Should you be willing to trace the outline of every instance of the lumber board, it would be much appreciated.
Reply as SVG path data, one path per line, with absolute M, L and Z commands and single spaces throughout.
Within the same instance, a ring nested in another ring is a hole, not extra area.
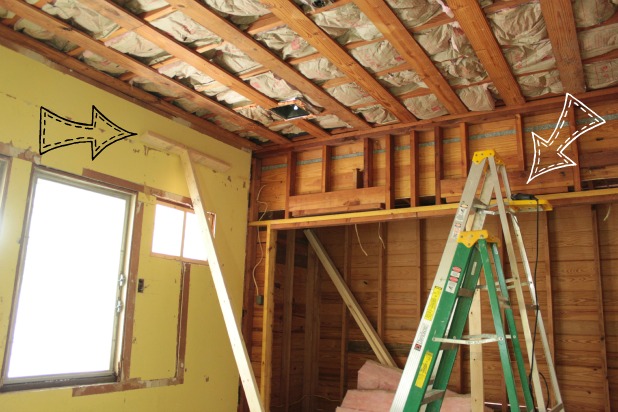
M 274 300 L 275 286 L 276 253 L 277 251 L 277 235 L 278 231 L 268 227 L 266 232 L 265 259 L 264 301 L 263 310 L 262 341 L 261 371 L 260 382 L 262 401 L 266 410 L 270 410 L 272 378 L 273 350 L 273 336 L 275 304 Z
M 188 151 L 180 152 L 180 156 L 192 201 L 204 243 L 207 250 L 210 270 L 233 352 L 239 372 L 243 388 L 251 411 L 266 411 L 258 390 L 250 359 L 230 300 L 225 281 L 215 248 L 213 235 L 207 219 L 205 203 L 207 199 L 202 193 L 202 189 L 198 181 L 195 166 Z
M 217 172 L 226 172 L 231 168 L 231 164 L 214 156 L 210 155 L 189 147 L 181 143 L 168 138 L 150 130 L 142 134 L 141 140 L 148 145 L 159 150 L 179 155 L 186 151 L 188 152 L 192 162 L 208 167 Z
M 374 328 L 369 321 L 350 289 L 341 276 L 330 257 L 313 231 L 307 228 L 304 232 L 310 243 L 328 274 L 338 290 L 356 322 L 361 329 L 363 334 L 370 344 L 376 355 L 381 363 L 391 366 L 395 366 L 394 361 Z
M 289 211 L 294 215 L 320 214 L 332 210 L 342 211 L 351 210 L 357 211 L 362 210 L 375 209 L 377 205 L 384 204 L 386 200 L 385 191 L 383 187 L 372 187 L 368 188 L 343 190 L 334 192 L 316 193 L 290 196 L 289 203 Z

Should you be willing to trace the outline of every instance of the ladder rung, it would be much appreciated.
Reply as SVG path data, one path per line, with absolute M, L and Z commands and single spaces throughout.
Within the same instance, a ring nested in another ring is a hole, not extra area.
M 428 404 L 444 397 L 445 391 L 446 390 L 437 390 L 431 389 L 426 392 L 426 393 L 421 404 Z
M 551 412 L 564 411 L 565 410 L 562 402 L 549 409 L 551 410 L 548 411 Z
M 431 339 L 435 342 L 440 342 L 444 344 L 451 345 L 472 345 L 490 343 L 497 342 L 503 339 L 495 334 L 482 334 L 480 335 L 462 336 L 462 339 L 443 338 L 439 338 L 435 337 Z M 510 335 L 504 336 L 509 340 Z
M 472 205 L 472 207 L 480 210 L 484 210 L 488 209 L 488 205 L 484 203 L 479 199 L 475 197 L 473 200 Z

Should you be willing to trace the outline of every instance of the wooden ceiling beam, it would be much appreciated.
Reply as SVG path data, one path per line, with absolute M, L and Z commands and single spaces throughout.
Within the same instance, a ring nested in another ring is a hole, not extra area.
M 146 21 L 136 16 L 109 0 L 80 0 L 82 4 L 123 27 L 128 28 L 170 53 L 175 57 L 194 67 L 226 87 L 231 89 L 262 107 L 266 109 L 277 107 L 279 103 L 260 92 L 242 80 L 210 62 L 196 51 L 180 43 L 166 33 L 152 26 Z M 295 124 L 305 131 L 313 134 L 318 132 L 313 124 L 303 120 L 299 120 Z M 329 134 L 323 131 L 317 136 L 322 137 Z M 279 142 L 287 144 L 287 139 Z
M 574 93 L 580 93 L 586 90 L 585 80 L 574 17 L 571 0 L 540 0 L 541 9 L 546 25 L 560 77 L 565 92 Z
M 357 84 L 371 95 L 398 119 L 405 122 L 417 120 L 412 113 L 397 99 L 389 92 L 354 59 L 347 53 L 343 47 L 329 36 L 302 11 L 292 2 L 288 0 L 260 0 L 260 2 L 270 9 L 274 15 L 278 17 L 348 76 L 354 79 Z
M 215 139 L 234 147 L 258 150 L 260 146 L 238 135 L 224 129 L 210 122 L 192 114 L 149 93 L 91 67 L 77 59 L 59 51 L 29 36 L 5 26 L 0 25 L 0 44 L 18 52 L 27 55 L 34 53 L 38 55 L 37 59 L 45 59 L 58 67 L 58 69 L 70 75 L 154 112 L 169 118 L 180 118 L 191 124 L 191 128 L 209 135 Z
M 106 59 L 142 77 L 160 85 L 184 98 L 188 99 L 216 114 L 224 116 L 244 128 L 274 142 L 285 145 L 292 144 L 288 139 L 237 113 L 223 105 L 214 101 L 182 84 L 159 73 L 150 67 L 141 63 L 122 53 L 107 47 L 102 43 L 80 32 L 70 25 L 50 15 L 35 7 L 20 1 L 0 0 L 0 6 L 5 8 L 40 26 L 44 29 L 55 35 L 80 45 Z
M 451 114 L 466 113 L 468 110 L 425 52 L 384 0 L 356 0 L 355 3 L 359 8 L 374 24 L 383 35 L 394 47 L 423 80 L 431 91 Z
M 516 80 L 515 79 L 489 24 L 486 17 L 477 0 L 447 0 L 448 5 L 454 13 L 456 19 L 468 38 L 479 59 L 486 70 L 502 98 L 507 105 L 520 105 L 525 103 L 525 99 Z
M 350 110 L 327 93 L 321 88 L 308 80 L 298 72 L 290 65 L 283 61 L 273 52 L 207 7 L 193 0 L 167 0 L 170 4 L 180 10 L 199 24 L 233 44 L 253 60 L 265 67 L 309 97 L 317 104 L 323 107 L 330 112 L 337 113 L 339 118 L 351 126 L 362 130 L 371 128 L 369 124 L 354 114 Z
M 560 95 L 553 97 L 532 101 L 516 106 L 506 106 L 498 107 L 491 111 L 477 112 L 472 112 L 456 115 L 448 115 L 437 118 L 421 120 L 415 122 L 394 124 L 394 125 L 377 126 L 370 131 L 343 132 L 335 134 L 328 142 L 317 139 L 309 141 L 294 141 L 293 151 L 304 150 L 325 144 L 344 144 L 354 141 L 359 141 L 364 138 L 384 136 L 390 134 L 396 135 L 408 133 L 412 130 L 432 130 L 434 126 L 452 127 L 461 122 L 480 123 L 494 121 L 509 118 L 516 114 L 522 114 L 535 113 L 539 114 L 552 112 L 563 107 L 564 103 L 564 96 Z M 576 98 L 588 104 L 597 102 L 618 101 L 618 86 L 574 95 Z M 262 148 L 254 153 L 256 157 L 266 157 L 284 152 L 278 148 L 272 146 Z

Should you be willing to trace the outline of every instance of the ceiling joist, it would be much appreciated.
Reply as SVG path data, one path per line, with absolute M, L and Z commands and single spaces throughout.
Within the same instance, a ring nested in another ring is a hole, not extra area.
M 417 120 L 408 109 L 388 91 L 372 76 L 346 52 L 344 48 L 331 38 L 301 10 L 293 2 L 286 0 L 260 0 L 260 2 L 270 9 L 272 13 L 302 37 L 350 78 L 381 104 L 397 118 L 401 121 L 412 121 Z
M 318 86 L 308 80 L 294 69 L 291 65 L 284 62 L 275 54 L 250 36 L 244 33 L 228 21 L 207 7 L 193 0 L 168 0 L 169 3 L 180 10 L 185 14 L 217 35 L 231 42 L 244 53 L 258 63 L 262 65 L 312 99 L 316 103 L 333 113 L 337 113 L 338 117 L 354 128 L 363 129 L 368 129 L 370 126 Z
M 498 43 L 494 36 L 486 17 L 477 0 L 447 0 L 447 2 L 464 32 L 468 38 L 479 59 L 483 65 L 505 103 L 508 105 L 520 105 L 525 103 L 525 99 L 520 89 L 519 85 L 515 79 Z
M 355 3 L 359 8 L 374 24 L 383 35 L 409 64 L 451 114 L 464 113 L 468 110 L 433 63 L 403 24 L 383 0 L 356 0 Z
M 550 41 L 552 45 L 557 67 L 560 73 L 560 77 L 565 92 L 574 93 L 580 93 L 586 90 L 585 80 L 583 66 L 581 58 L 571 0 L 540 0 L 541 9 L 546 25 Z
M 0 0 L 0 6 L 12 11 L 18 15 L 31 21 L 57 36 L 78 44 L 106 59 L 148 80 L 161 85 L 181 97 L 192 101 L 214 113 L 234 120 L 238 125 L 271 141 L 286 145 L 290 144 L 288 139 L 236 113 L 222 104 L 218 103 L 174 80 L 162 75 L 152 68 L 133 59 L 76 30 L 66 23 L 53 17 L 39 9 L 24 2 L 18 2 L 7 0 Z

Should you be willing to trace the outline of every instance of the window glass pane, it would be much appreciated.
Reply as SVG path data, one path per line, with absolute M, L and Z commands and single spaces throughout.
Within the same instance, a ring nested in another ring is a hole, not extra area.
M 175 256 L 180 256 L 181 252 L 182 240 L 183 221 L 185 212 L 165 205 L 157 204 L 156 207 L 152 252 L 157 253 Z
M 197 218 L 194 213 L 187 213 L 186 220 L 185 235 L 183 253 L 183 257 L 190 259 L 201 260 L 207 260 L 207 253 L 203 238 L 200 232 Z
M 125 224 L 129 203 L 127 199 L 38 177 L 36 183 L 22 273 L 7 376 L 11 378 L 113 370 L 116 317 L 116 304 L 118 296 L 118 277 L 122 270 L 125 239 Z

